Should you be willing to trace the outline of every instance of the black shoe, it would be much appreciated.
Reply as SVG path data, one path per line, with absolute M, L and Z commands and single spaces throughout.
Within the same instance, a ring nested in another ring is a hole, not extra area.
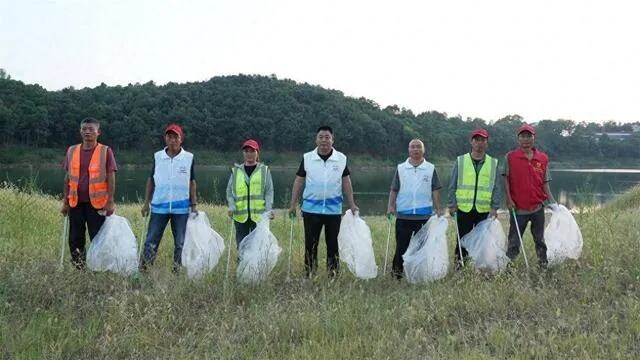
M 456 261 L 455 264 L 455 271 L 458 272 L 462 270 L 465 266 L 462 262 L 458 261 Z

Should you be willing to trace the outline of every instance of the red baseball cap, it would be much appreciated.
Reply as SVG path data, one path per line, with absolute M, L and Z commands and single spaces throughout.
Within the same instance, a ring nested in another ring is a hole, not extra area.
M 247 140 L 243 143 L 242 148 L 243 149 L 247 147 L 251 148 L 257 151 L 261 151 L 260 150 L 258 143 L 254 140 L 252 139 L 248 139 L 250 140 Z
M 480 136 L 484 138 L 489 138 L 489 134 L 488 134 L 487 130 L 486 130 L 482 128 L 478 128 L 474 130 L 473 131 L 470 136 L 470 138 L 472 138 L 476 136 Z
M 184 137 L 182 128 L 177 124 L 169 124 L 165 130 L 165 134 L 169 132 L 173 132 L 178 135 L 179 135 L 182 140 Z
M 523 132 L 527 131 L 531 133 L 533 135 L 535 135 L 535 130 L 532 126 L 527 124 L 523 124 L 518 130 L 517 134 L 519 135 Z

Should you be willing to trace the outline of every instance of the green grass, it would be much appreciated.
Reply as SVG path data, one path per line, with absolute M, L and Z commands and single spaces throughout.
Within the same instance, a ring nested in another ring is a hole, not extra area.
M 488 277 L 467 270 L 426 285 L 414 286 L 383 277 L 368 281 L 357 281 L 344 266 L 340 277 L 332 281 L 323 275 L 309 281 L 302 276 L 302 225 L 297 222 L 293 253 L 293 280 L 286 282 L 289 223 L 280 215 L 271 226 L 284 251 L 269 281 L 253 286 L 236 283 L 234 262 L 227 286 L 224 281 L 225 257 L 212 273 L 200 282 L 171 274 L 172 239 L 167 231 L 155 267 L 146 275 L 126 278 L 113 274 L 74 271 L 66 261 L 63 271 L 58 271 L 61 223 L 57 201 L 30 188 L 21 190 L 4 185 L 0 191 L 0 358 L 32 359 L 37 358 L 371 358 L 638 358 L 640 354 L 640 249 L 640 188 L 636 188 L 613 204 L 602 209 L 586 209 L 576 215 L 584 236 L 583 256 L 579 263 L 570 262 L 544 272 L 534 268 L 527 272 L 521 255 L 511 273 Z M 382 268 L 387 227 L 384 217 L 367 217 L 373 233 L 378 265 Z M 229 227 L 224 208 L 203 205 L 215 228 L 227 239 Z M 129 219 L 137 235 L 144 225 L 137 205 L 122 205 L 116 211 Z M 528 232 L 525 240 L 531 264 L 535 262 L 532 241 Z M 449 249 L 453 249 L 454 232 L 450 226 Z

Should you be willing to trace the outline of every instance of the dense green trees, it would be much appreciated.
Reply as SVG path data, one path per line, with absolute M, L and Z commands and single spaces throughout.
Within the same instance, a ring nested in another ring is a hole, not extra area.
M 0 74 L 0 143 L 6 146 L 21 144 L 36 147 L 63 147 L 78 141 L 78 123 L 85 116 L 94 116 L 103 122 L 102 141 L 118 149 L 151 149 L 162 145 L 162 129 L 168 122 L 178 122 L 184 126 L 188 146 L 196 149 L 235 150 L 246 137 L 255 137 L 267 148 L 277 151 L 305 151 L 312 145 L 315 128 L 325 123 L 335 128 L 337 147 L 347 152 L 366 154 L 381 158 L 396 158 L 405 153 L 408 141 L 415 137 L 425 140 L 429 156 L 452 158 L 468 149 L 468 134 L 474 128 L 480 126 L 487 128 L 491 135 L 491 152 L 499 156 L 515 146 L 515 130 L 523 123 L 519 115 L 510 115 L 491 123 L 478 119 L 463 119 L 435 111 L 430 111 L 415 115 L 411 111 L 394 105 L 383 109 L 370 99 L 346 97 L 339 91 L 263 76 L 244 75 L 217 77 L 205 82 L 178 84 L 174 83 L 158 86 L 152 82 L 111 87 L 104 85 L 76 90 L 72 88 L 51 92 L 38 85 L 28 85 L 12 79 L 3 70 Z M 568 120 L 543 120 L 538 123 L 538 144 L 555 159 L 572 159 L 584 157 L 640 157 L 640 140 L 638 136 L 626 141 L 595 138 L 595 132 L 630 130 L 630 125 L 579 123 Z

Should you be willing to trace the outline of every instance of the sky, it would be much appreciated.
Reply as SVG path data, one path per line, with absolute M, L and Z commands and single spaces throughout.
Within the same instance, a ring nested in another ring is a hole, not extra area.
M 512 0 L 382 1 L 319 0 L 135 1 L 70 0 L 66 1 L 0 0 L 0 65 L 15 79 L 56 90 L 71 86 L 79 88 L 153 81 L 157 84 L 205 81 L 215 76 L 246 74 L 272 75 L 338 90 L 349 96 L 370 98 L 382 107 L 395 104 L 418 113 L 431 110 L 492 121 L 510 114 L 518 114 L 530 122 L 546 119 L 570 119 L 576 121 L 640 121 L 640 1 L 545 0 L 525 1 Z

